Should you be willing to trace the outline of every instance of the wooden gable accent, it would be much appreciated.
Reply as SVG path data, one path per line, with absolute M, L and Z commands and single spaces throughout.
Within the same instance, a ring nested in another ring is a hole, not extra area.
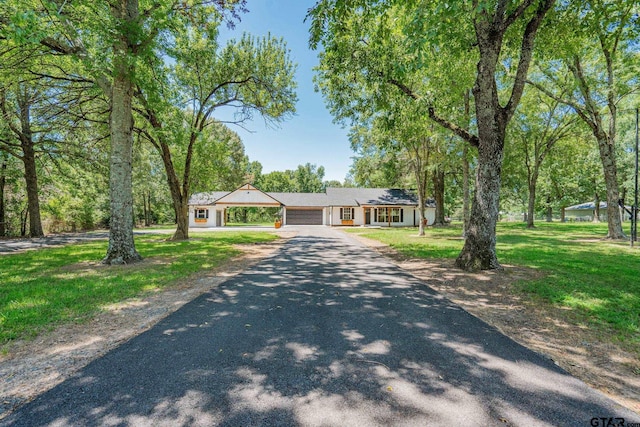
M 240 206 L 271 206 L 280 207 L 282 203 L 260 190 L 249 184 L 245 184 L 232 192 L 215 201 L 215 205 Z

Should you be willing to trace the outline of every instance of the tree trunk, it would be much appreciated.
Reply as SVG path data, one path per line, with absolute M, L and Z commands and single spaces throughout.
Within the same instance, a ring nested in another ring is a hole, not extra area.
M 529 200 L 527 204 L 527 228 L 535 228 L 533 216 L 535 212 L 536 198 L 536 185 L 532 179 L 529 183 Z
M 470 219 L 463 248 L 456 260 L 456 266 L 466 271 L 493 269 L 501 269 L 496 253 L 496 227 L 499 210 L 499 200 L 506 121 L 499 103 L 495 78 L 496 65 L 498 60 L 501 41 L 484 39 L 480 44 L 481 55 L 477 67 L 478 71 L 473 91 L 476 107 L 476 114 L 478 130 L 478 161 L 474 195 Z
M 463 218 L 463 236 L 465 236 L 470 216 L 470 168 L 468 156 L 468 145 L 464 143 L 463 152 Z
M 21 238 L 26 236 L 27 224 L 29 213 L 28 207 L 27 206 L 20 214 L 20 234 Z
M 177 206 L 174 205 L 177 215 L 177 227 L 175 232 L 171 240 L 177 241 L 189 239 L 188 228 L 188 196 L 180 197 L 180 200 Z
M 462 236 L 465 237 L 470 215 L 470 173 L 469 150 L 469 146 L 465 143 L 463 146 L 463 154 L 462 158 L 463 164 L 463 210 L 462 214 L 463 220 L 463 229 Z M 464 97 L 464 121 L 466 129 L 468 130 L 471 123 L 470 98 L 470 94 L 469 90 L 465 90 Z
M 607 206 L 607 213 L 608 233 L 607 238 L 612 239 L 622 239 L 627 237 L 623 231 L 620 213 L 618 208 L 619 192 L 617 177 L 617 169 L 614 150 L 614 144 L 606 134 L 603 133 L 597 136 L 601 160 L 604 172 Z
M 26 91 L 18 95 L 18 105 L 20 112 L 20 121 L 21 125 L 20 134 L 20 138 L 22 154 L 21 159 L 24 166 L 24 174 L 29 215 L 29 237 L 44 237 L 41 219 L 39 200 L 36 160 L 32 130 L 31 129 L 30 106 L 29 94 Z
M 536 195 L 537 173 L 534 172 L 529 179 L 528 186 L 528 195 L 527 218 L 527 228 L 535 228 L 534 219 L 535 201 Z
M 26 185 L 27 199 L 29 214 L 29 235 L 31 238 L 44 236 L 41 220 L 39 201 L 39 195 L 37 179 L 37 173 L 35 159 L 35 154 L 32 143 L 27 142 L 23 142 L 22 146 L 23 154 L 22 159 L 24 166 L 24 176 Z
M 136 250 L 133 235 L 133 204 L 132 181 L 133 113 L 132 108 L 133 86 L 132 80 L 134 72 L 133 62 L 128 56 L 133 42 L 128 42 L 126 33 L 117 38 L 114 47 L 113 74 L 114 74 L 111 97 L 110 133 L 111 137 L 110 170 L 110 227 L 108 248 L 103 263 L 112 265 L 130 263 L 143 259 Z M 122 0 L 122 2 L 113 2 L 112 6 L 115 17 L 129 23 L 133 23 L 137 20 L 138 12 L 138 0 Z
M 435 215 L 434 226 L 442 226 L 446 225 L 445 222 L 444 195 L 445 178 L 445 174 L 443 168 L 439 164 L 433 172 L 432 176 L 434 188 L 434 197 L 436 205 L 435 211 Z
M 596 192 L 594 199 L 594 214 L 591 222 L 598 223 L 600 222 L 600 199 L 597 193 Z
M 6 237 L 7 233 L 6 221 L 5 202 L 6 171 L 7 167 L 6 159 L 3 155 L 3 160 L 0 169 L 0 237 Z
M 501 181 L 500 175 L 502 163 L 503 148 L 497 134 L 493 145 L 481 140 L 478 155 L 478 164 L 476 178 L 475 192 L 464 246 L 456 261 L 456 266 L 469 271 L 491 269 L 500 269 L 501 267 L 497 259 L 495 247 L 496 243 L 496 227 L 499 210 L 499 196 Z

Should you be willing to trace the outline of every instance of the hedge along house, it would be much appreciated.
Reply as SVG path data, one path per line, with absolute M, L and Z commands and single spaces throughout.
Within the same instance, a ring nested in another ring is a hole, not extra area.
M 231 192 L 194 193 L 189 202 L 189 226 L 193 228 L 222 227 L 226 224 L 226 210 L 231 207 L 279 207 L 283 225 L 372 226 L 417 226 L 419 221 L 419 212 L 417 198 L 411 191 L 399 189 L 343 188 L 327 188 L 325 193 L 289 193 L 263 192 L 250 184 L 246 184 Z M 425 205 L 425 215 L 428 224 L 433 224 L 435 217 L 435 204 L 433 200 L 428 200 Z

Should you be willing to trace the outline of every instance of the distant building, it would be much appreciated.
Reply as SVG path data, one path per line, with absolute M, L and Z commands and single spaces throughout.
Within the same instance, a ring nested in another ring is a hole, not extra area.
M 564 208 L 564 215 L 565 221 L 593 221 L 595 214 L 595 202 L 587 202 Z M 601 201 L 599 204 L 599 221 L 607 221 L 607 202 Z M 625 211 L 620 208 L 621 214 L 623 221 L 627 221 L 630 220 L 630 215 Z M 626 208 L 631 210 L 631 206 Z

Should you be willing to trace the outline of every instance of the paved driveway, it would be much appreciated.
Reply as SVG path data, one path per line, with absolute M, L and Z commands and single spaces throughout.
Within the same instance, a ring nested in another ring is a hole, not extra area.
M 567 374 L 545 358 L 522 347 L 438 295 L 391 263 L 336 230 L 311 226 L 285 244 L 280 252 L 190 303 L 148 331 L 97 360 L 73 377 L 0 422 L 4 426 L 74 425 L 81 426 L 125 425 L 146 426 L 211 425 L 230 426 L 448 426 L 563 425 L 590 426 L 592 417 L 624 417 L 627 422 L 640 422 L 640 416 L 622 408 Z

